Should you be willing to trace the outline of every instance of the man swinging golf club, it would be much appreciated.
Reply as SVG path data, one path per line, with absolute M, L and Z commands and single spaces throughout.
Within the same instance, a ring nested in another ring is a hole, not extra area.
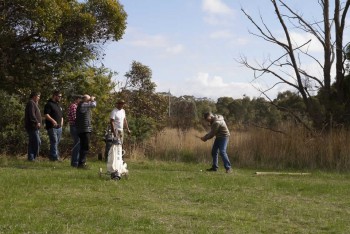
M 214 172 L 218 170 L 218 152 L 220 152 L 221 157 L 223 161 L 225 169 L 226 169 L 226 173 L 231 173 L 232 171 L 230 162 L 228 156 L 226 152 L 227 146 L 229 139 L 230 133 L 222 115 L 215 115 L 210 112 L 204 114 L 204 119 L 208 122 L 210 123 L 211 129 L 206 135 L 200 138 L 203 142 L 208 141 L 206 140 L 213 138 L 215 135 L 215 140 L 213 144 L 211 153 L 212 155 L 212 167 L 206 170 L 208 171 L 212 171 Z

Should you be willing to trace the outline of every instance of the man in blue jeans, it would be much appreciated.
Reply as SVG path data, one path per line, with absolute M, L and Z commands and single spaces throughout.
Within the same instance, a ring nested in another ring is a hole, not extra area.
M 213 138 L 215 136 L 214 144 L 213 144 L 211 153 L 212 155 L 212 167 L 206 170 L 209 171 L 217 171 L 218 169 L 218 153 L 220 152 L 221 157 L 223 161 L 225 169 L 226 169 L 226 173 L 231 173 L 232 171 L 230 162 L 228 156 L 226 152 L 227 146 L 229 139 L 230 133 L 228 128 L 224 120 L 223 116 L 219 115 L 215 115 L 209 112 L 204 114 L 204 119 L 208 122 L 210 123 L 211 129 L 209 133 L 202 137 L 200 139 L 205 142 L 209 139 Z
M 82 98 L 82 96 L 80 95 L 76 95 L 74 96 L 74 100 L 70 105 L 68 111 L 68 118 L 70 129 L 70 133 L 72 137 L 73 141 L 73 147 L 71 157 L 71 166 L 74 167 L 78 167 L 79 158 L 80 144 L 80 140 L 77 131 L 75 121 L 76 123 L 76 113 L 77 107 L 80 102 Z
M 28 134 L 28 160 L 31 161 L 35 161 L 39 153 L 41 142 L 40 136 L 39 134 L 39 130 L 41 126 L 42 119 L 40 110 L 38 106 L 38 103 L 40 99 L 40 93 L 38 92 L 32 92 L 30 95 L 30 99 L 27 104 L 25 110 L 25 128 Z
M 50 160 L 53 161 L 57 161 L 60 159 L 59 154 L 58 146 L 61 138 L 62 133 L 63 119 L 62 109 L 59 104 L 61 100 L 62 96 L 62 92 L 55 90 L 57 91 L 54 91 L 51 99 L 49 99 L 44 108 L 45 123 L 48 134 L 50 141 Z

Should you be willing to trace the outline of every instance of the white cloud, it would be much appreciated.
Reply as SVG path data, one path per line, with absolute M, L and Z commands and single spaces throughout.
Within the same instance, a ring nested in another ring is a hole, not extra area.
M 310 63 L 309 63 L 301 66 L 301 68 L 305 70 L 308 74 L 312 76 L 319 77 L 320 80 L 322 80 L 323 74 L 323 70 L 318 63 L 314 62 Z
M 239 45 L 246 45 L 250 43 L 250 40 L 246 38 L 242 37 L 240 37 L 236 39 L 235 43 L 237 43 Z
M 260 97 L 264 97 L 261 92 L 269 89 L 269 90 L 266 94 L 272 99 L 276 98 L 278 93 L 286 91 L 291 90 L 290 86 L 284 84 L 276 86 L 271 89 L 270 90 L 271 86 L 265 85 L 261 83 L 233 82 L 226 82 L 222 77 L 218 76 L 211 76 L 207 73 L 203 72 L 199 72 L 194 78 L 185 80 L 184 82 L 168 81 L 162 80 L 157 83 L 157 91 L 162 92 L 166 92 L 170 91 L 172 95 L 178 96 L 187 95 L 193 95 L 194 97 L 201 98 L 203 97 L 210 98 L 216 101 L 219 97 L 231 97 L 235 99 L 239 99 L 245 96 L 252 98 Z
M 208 97 L 214 99 L 221 97 L 226 97 L 241 98 L 245 95 L 252 97 L 260 95 L 259 93 L 251 84 L 242 82 L 225 82 L 223 78 L 219 76 L 211 76 L 207 73 L 203 72 L 199 72 L 196 77 L 185 82 L 187 88 L 185 92 L 193 93 L 197 97 Z
M 217 31 L 210 34 L 210 38 L 217 39 L 226 39 L 233 38 L 233 33 L 228 30 L 220 30 L 222 31 Z
M 310 43 L 302 47 L 303 52 L 304 51 L 313 52 L 322 52 L 323 50 L 323 48 L 321 44 L 316 37 L 310 34 L 304 33 L 291 32 L 290 34 L 292 42 L 293 42 L 295 47 L 301 46 L 310 40 L 311 40 Z
M 224 3 L 220 0 L 203 0 L 202 5 L 202 9 L 206 12 L 207 12 L 211 14 L 231 14 L 232 12 L 232 10 Z
M 163 47 L 167 46 L 168 43 L 165 37 L 161 35 L 143 35 L 139 37 L 137 38 L 139 39 L 132 39 L 130 42 L 131 45 L 139 47 Z
M 184 51 L 184 46 L 182 44 L 178 44 L 176 45 L 171 47 L 167 47 L 166 50 L 168 53 L 173 54 L 178 54 Z
M 227 84 L 224 83 L 222 78 L 218 76 L 214 76 L 213 78 L 209 77 L 209 74 L 207 73 L 201 72 L 199 73 L 198 73 L 197 77 L 194 78 L 194 80 L 190 80 L 189 83 L 194 83 L 204 87 L 210 87 L 214 88 L 227 87 Z
M 203 20 L 210 25 L 216 25 L 214 26 L 221 25 L 231 25 L 232 23 L 232 18 L 234 15 L 234 10 L 232 9 L 220 0 L 203 0 L 202 3 L 202 8 L 206 15 Z
M 184 51 L 184 46 L 181 44 L 175 44 L 164 35 L 159 34 L 155 35 L 149 35 L 141 33 L 135 30 L 131 31 L 129 31 L 129 37 L 128 42 L 125 42 L 128 44 L 135 47 L 149 48 L 154 49 L 152 48 L 157 48 L 163 50 L 164 53 L 176 55 Z M 156 52 L 159 53 L 159 51 Z

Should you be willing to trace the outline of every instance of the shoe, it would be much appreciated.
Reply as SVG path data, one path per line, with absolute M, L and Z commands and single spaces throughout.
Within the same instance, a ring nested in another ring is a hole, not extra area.
M 120 180 L 121 178 L 120 174 L 116 171 L 116 172 L 111 173 L 111 179 L 114 180 Z
M 232 168 L 228 168 L 227 170 L 226 168 L 226 173 L 232 173 Z
M 76 167 L 79 169 L 90 169 L 88 165 L 84 164 L 81 164 Z
M 116 176 L 117 177 L 111 177 L 111 180 L 119 181 L 121 178 Z
M 208 169 L 205 171 L 216 172 L 217 170 L 217 168 L 212 167 Z

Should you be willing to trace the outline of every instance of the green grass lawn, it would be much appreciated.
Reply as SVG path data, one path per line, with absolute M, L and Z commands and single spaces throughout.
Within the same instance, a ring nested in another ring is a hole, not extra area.
M 128 162 L 130 173 L 129 180 L 112 181 L 106 176 L 99 177 L 98 172 L 101 166 L 105 172 L 105 162 L 89 160 L 90 170 L 81 170 L 70 168 L 68 160 L 58 163 L 43 161 L 31 163 L 21 159 L 16 160 L 0 158 L 0 205 L 1 209 L 0 224 L 0 233 L 350 233 L 350 174 L 315 172 L 305 176 L 276 175 L 256 176 L 253 170 L 237 169 L 231 174 L 226 174 L 222 168 L 219 172 L 204 172 L 207 165 L 197 164 L 165 163 L 150 161 L 142 161 Z

